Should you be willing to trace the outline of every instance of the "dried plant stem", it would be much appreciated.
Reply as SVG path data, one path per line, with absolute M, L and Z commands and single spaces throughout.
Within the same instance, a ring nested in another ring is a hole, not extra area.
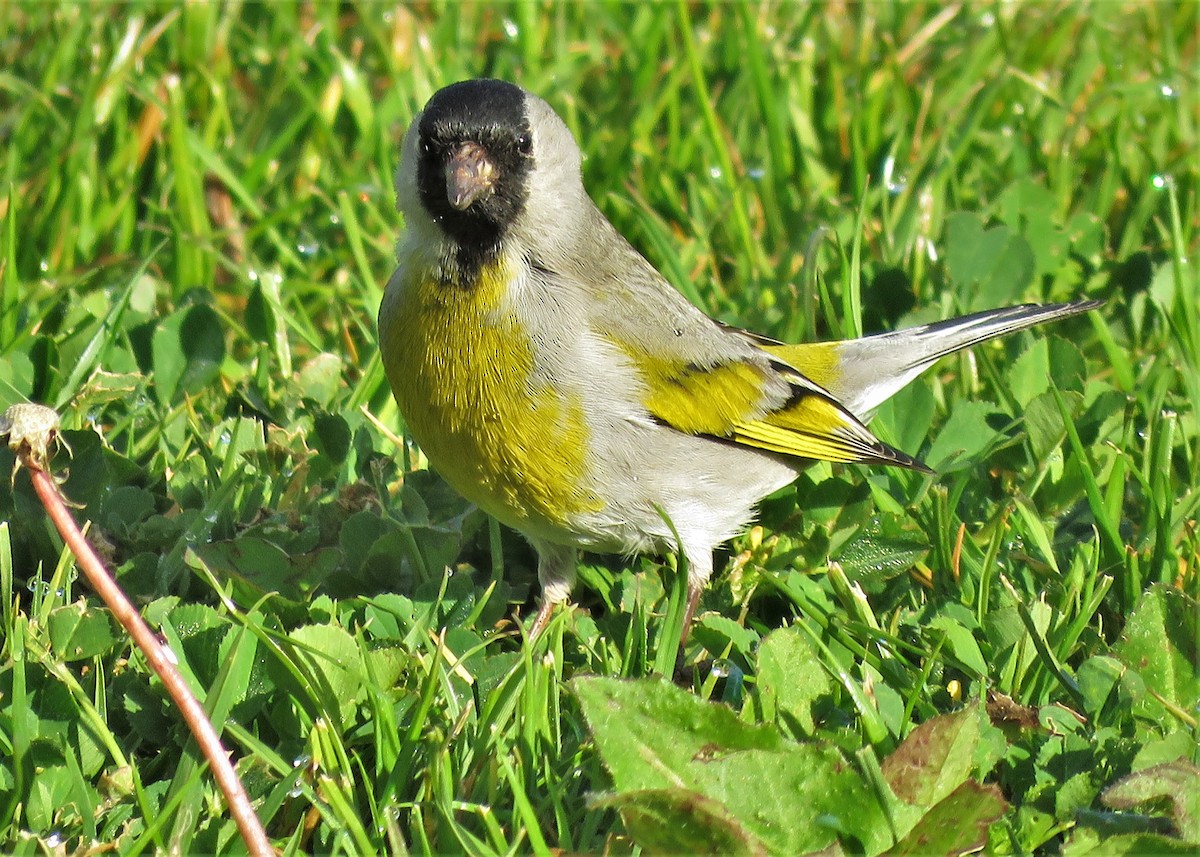
M 35 489 L 50 517 L 90 583 L 132 638 L 163 683 L 209 763 L 214 776 L 225 797 L 230 811 L 251 854 L 264 857 L 275 853 L 212 723 L 156 637 L 103 564 L 77 525 L 51 475 L 34 454 L 25 447 L 20 456 L 30 475 Z

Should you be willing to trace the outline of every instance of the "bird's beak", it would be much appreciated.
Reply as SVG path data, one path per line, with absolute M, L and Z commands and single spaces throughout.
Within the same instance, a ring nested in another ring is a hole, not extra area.
M 496 179 L 496 169 L 483 146 L 473 141 L 468 141 L 461 144 L 450 153 L 445 165 L 445 176 L 448 201 L 455 210 L 463 211 L 491 189 Z

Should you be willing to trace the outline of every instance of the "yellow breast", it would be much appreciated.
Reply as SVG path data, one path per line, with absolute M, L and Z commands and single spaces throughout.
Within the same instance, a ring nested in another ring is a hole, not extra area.
M 604 504 L 583 486 L 588 435 L 580 399 L 534 379 L 534 353 L 529 335 L 505 303 L 512 270 L 503 261 L 484 268 L 474 287 L 442 284 L 429 272 L 412 272 L 406 282 L 395 282 L 395 303 L 381 318 L 380 338 L 385 366 L 394 394 L 411 434 L 436 470 L 460 493 L 508 525 L 529 531 L 565 526 L 571 515 L 600 508 Z

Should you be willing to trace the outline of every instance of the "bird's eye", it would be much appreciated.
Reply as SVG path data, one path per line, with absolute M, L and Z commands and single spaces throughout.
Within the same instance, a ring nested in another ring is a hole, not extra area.
M 422 138 L 420 142 L 420 150 L 425 155 L 431 155 L 434 151 L 434 145 L 430 139 Z
M 532 152 L 533 142 L 531 133 L 526 132 L 517 137 L 517 147 L 519 152 L 523 155 L 530 155 Z

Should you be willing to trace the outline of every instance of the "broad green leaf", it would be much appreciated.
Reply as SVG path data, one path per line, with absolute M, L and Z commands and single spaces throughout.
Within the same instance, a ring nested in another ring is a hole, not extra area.
M 997 201 L 1000 216 L 1011 229 L 1025 237 L 1036 260 L 1036 268 L 1039 276 L 1054 273 L 1063 263 L 1068 241 L 1056 222 L 1058 218 L 1057 208 L 1053 196 L 1044 184 L 1028 177 L 1023 177 L 1014 182 L 1001 193 Z
M 1129 775 L 1105 790 L 1100 800 L 1107 806 L 1117 810 L 1134 810 L 1146 804 L 1168 803 L 1171 808 L 1171 817 L 1182 839 L 1200 845 L 1200 768 L 1186 760 L 1180 759 L 1169 763 L 1153 766 Z
M 37 775 L 33 777 L 27 793 L 27 803 L 24 809 L 25 823 L 35 830 L 52 831 L 64 807 L 69 805 L 75 793 L 75 780 L 69 767 L 63 763 L 63 752 L 57 748 L 52 748 L 50 742 L 39 742 L 34 748 L 32 763 L 36 766 Z
M 989 827 L 1003 818 L 1008 806 L 997 786 L 968 781 L 962 783 L 930 809 L 905 836 L 902 840 L 885 853 L 889 855 L 939 855 L 964 854 L 979 850 L 987 841 Z
M 987 418 L 998 410 L 995 405 L 980 401 L 959 401 L 945 423 L 938 432 L 925 458 L 926 463 L 940 473 L 949 473 L 968 467 L 990 447 L 997 436 L 996 430 L 989 425 Z
M 1079 812 L 1088 808 L 1094 803 L 1100 789 L 1095 772 L 1087 770 L 1063 776 L 1051 791 L 1055 816 L 1061 819 L 1074 818 Z
M 772 854 L 801 854 L 828 847 L 841 836 L 871 854 L 888 845 L 891 835 L 875 792 L 835 748 L 814 744 L 791 744 L 773 726 L 751 726 L 738 721 L 733 711 L 723 705 L 705 702 L 667 682 L 655 680 L 627 681 L 604 678 L 580 678 L 571 683 L 618 794 L 648 790 L 674 790 L 701 795 L 724 806 Z M 663 825 L 697 823 L 697 815 L 685 812 L 679 816 L 663 816 Z M 682 796 L 674 805 L 685 806 Z
M 814 731 L 813 703 L 822 696 L 831 692 L 833 688 L 832 682 L 805 636 L 797 628 L 783 628 L 770 633 L 759 646 L 757 661 L 757 691 L 754 695 L 764 720 L 775 721 L 795 735 L 809 735 Z
M 1030 401 L 1047 390 L 1050 381 L 1049 346 L 1045 337 L 1038 337 L 1017 358 L 1007 365 L 1005 373 L 1011 392 L 1022 407 L 1027 407 Z
M 106 532 L 115 533 L 123 537 L 127 537 L 135 526 L 150 516 L 155 510 L 155 497 L 153 493 L 141 487 L 130 485 L 123 485 L 113 488 L 103 502 L 102 522 Z
M 887 428 L 890 442 L 899 449 L 915 454 L 929 438 L 937 403 L 931 385 L 927 383 L 914 383 L 905 387 L 879 407 L 872 425 L 882 425 Z
M 394 643 L 373 648 L 367 651 L 366 656 L 370 664 L 373 678 L 378 687 L 387 689 L 394 686 L 412 660 L 412 650 Z
M 315 356 L 304 363 L 301 367 L 296 380 L 302 395 L 316 403 L 323 408 L 328 408 L 334 403 L 336 395 L 343 382 L 342 373 L 344 366 L 343 359 L 336 354 L 323 353 Z
M 980 711 L 976 704 L 957 712 L 936 717 L 918 726 L 882 764 L 884 774 L 898 798 L 916 806 L 931 807 L 949 797 L 954 791 L 967 782 L 973 766 L 980 733 Z
M 339 534 L 339 544 L 344 554 L 346 567 L 353 572 L 359 571 L 365 562 L 374 543 L 383 536 L 398 529 L 398 525 L 376 514 L 364 510 L 355 513 L 345 520 Z
M 749 656 L 759 640 L 757 633 L 724 616 L 713 614 L 703 616 L 693 625 L 692 636 L 708 651 L 720 656 L 728 645 L 732 643 L 732 654 Z
M 891 685 L 882 673 L 868 662 L 861 665 L 863 676 L 864 695 L 873 709 L 873 715 L 891 736 L 898 737 L 902 734 L 907 723 L 904 697 Z
M 246 700 L 255 668 L 258 642 L 256 637 L 247 627 L 232 628 L 221 643 L 219 669 L 204 701 L 214 724 L 219 730 L 234 708 Z
M 335 548 L 326 548 L 302 554 L 289 554 L 278 546 L 261 538 L 243 536 L 233 540 L 212 543 L 198 547 L 195 552 L 199 559 L 211 567 L 221 578 L 235 581 L 238 585 L 239 595 L 253 601 L 265 593 L 277 593 L 285 599 L 295 602 L 302 601 L 336 569 L 341 557 Z
M 1200 608 L 1192 598 L 1172 587 L 1156 583 L 1144 592 L 1127 624 L 1116 650 L 1119 658 L 1142 677 L 1148 690 L 1158 694 L 1168 702 L 1186 710 L 1193 710 L 1200 696 L 1200 682 L 1197 675 L 1198 651 L 1200 647 Z M 1141 711 L 1163 722 L 1175 722 L 1173 716 L 1151 696 L 1147 695 L 1134 703 Z
M 180 310 L 161 320 L 152 337 L 152 361 L 156 395 L 160 403 L 165 405 L 174 402 L 177 392 L 196 393 L 216 379 L 225 355 L 224 332 L 220 318 L 214 310 L 205 304 L 197 304 Z
M 1039 278 L 1053 278 L 1070 282 L 1079 280 L 1078 266 L 1083 259 L 1092 264 L 1102 251 L 1104 229 L 1102 221 L 1089 211 L 1074 214 L 1064 225 L 1058 202 L 1040 177 L 1022 177 L 1004 190 L 997 201 L 998 214 L 1010 228 L 1018 232 L 1027 240 L 1036 260 L 1036 273 Z
M 886 581 L 908 570 L 928 553 L 930 546 L 927 535 L 906 516 L 879 513 L 866 522 L 837 553 L 836 558 L 849 580 L 861 583 L 868 592 L 873 591 Z
M 1063 456 L 1061 447 L 1066 435 L 1066 429 L 1063 422 L 1062 413 L 1052 393 L 1047 392 L 1035 396 L 1026 406 L 1024 415 L 1025 419 L 1024 426 L 1029 436 L 1031 446 L 1036 456 L 1043 461 L 1053 456 L 1051 472 L 1056 481 L 1062 470 Z M 1063 398 L 1069 402 L 1073 403 L 1078 401 L 1078 397 L 1073 394 L 1063 394 Z
M 591 805 L 596 808 L 612 808 L 618 811 L 626 828 L 637 843 L 647 854 L 664 854 L 765 855 L 769 853 L 767 846 L 751 834 L 723 804 L 699 794 L 680 789 L 661 789 L 628 792 L 594 801 Z
M 416 617 L 416 611 L 412 601 L 407 597 L 394 593 L 382 593 L 368 600 L 364 599 L 364 628 L 373 634 L 376 639 L 395 640 L 403 638 L 410 630 Z
M 221 653 L 224 642 L 232 627 L 226 618 L 206 604 L 185 603 L 174 608 L 163 620 L 163 625 L 169 625 L 182 647 L 179 654 L 202 687 L 210 687 L 223 664 Z
M 1105 836 L 1093 830 L 1079 830 L 1062 848 L 1063 857 L 1170 857 L 1174 855 L 1186 855 L 1194 857 L 1197 844 L 1151 833 L 1127 833 Z
M 973 632 L 974 620 L 960 605 L 951 603 L 944 606 L 927 626 L 931 631 L 942 632 L 946 635 L 946 646 L 950 654 L 964 666 L 970 669 L 979 677 L 986 677 L 989 673 L 988 667 Z
M 1017 301 L 1026 285 L 1032 280 L 1035 268 L 1035 258 L 1028 242 L 1005 226 L 998 226 L 985 230 L 980 220 L 973 214 L 955 213 L 946 217 L 945 250 L 944 259 L 947 274 L 969 310 L 979 310 L 1001 306 Z
M 264 293 L 263 280 L 261 279 L 254 283 L 247 298 L 246 306 L 243 316 L 247 329 L 247 333 L 254 339 L 264 343 L 271 342 L 275 337 L 279 324 L 273 305 Z M 321 401 L 314 396 L 314 400 Z
M 986 637 L 994 653 L 1002 653 L 1020 641 L 1026 634 L 1026 630 L 1021 620 L 1018 610 L 1010 604 L 1000 604 L 991 609 L 985 618 L 983 626 Z
M 1088 376 L 1087 364 L 1083 354 L 1077 345 L 1072 341 L 1056 335 L 1044 335 L 1049 348 L 1049 362 L 1050 378 L 1055 386 L 1061 391 L 1083 394 L 1084 383 Z
M 485 699 L 511 675 L 520 666 L 521 654 L 517 652 L 504 652 L 483 659 L 476 669 L 474 674 L 477 691 L 480 697 Z
M 1076 672 L 1076 679 L 1087 705 L 1086 713 L 1093 718 L 1100 713 L 1112 692 L 1119 684 L 1128 667 L 1116 659 L 1105 656 L 1094 656 L 1084 661 Z
M 93 609 L 80 602 L 56 608 L 50 612 L 47 623 L 51 647 L 58 657 L 67 662 L 82 660 L 105 654 L 112 650 L 121 638 L 111 613 L 104 609 Z
M 1148 740 L 1138 752 L 1131 765 L 1131 771 L 1136 772 L 1151 767 L 1181 759 L 1189 758 L 1195 748 L 1195 739 L 1189 731 L 1181 730 L 1167 734 L 1163 738 Z
M 28 397 L 31 393 L 35 373 L 33 364 L 28 354 L 20 352 L 0 356 L 0 411 L 7 409 L 11 405 L 28 401 Z
M 318 452 L 327 457 L 336 465 L 344 462 L 349 453 L 351 441 L 351 433 L 345 418 L 335 414 L 321 414 L 314 419 L 314 432 L 312 436 L 313 443 Z
M 293 630 L 289 636 L 294 642 L 301 644 L 295 649 L 297 658 L 307 662 L 314 675 L 324 680 L 324 685 L 313 690 L 323 695 L 327 691 L 326 704 L 338 706 L 344 719 L 353 712 L 358 694 L 363 682 L 358 646 L 353 637 L 343 628 L 333 625 L 308 625 Z

